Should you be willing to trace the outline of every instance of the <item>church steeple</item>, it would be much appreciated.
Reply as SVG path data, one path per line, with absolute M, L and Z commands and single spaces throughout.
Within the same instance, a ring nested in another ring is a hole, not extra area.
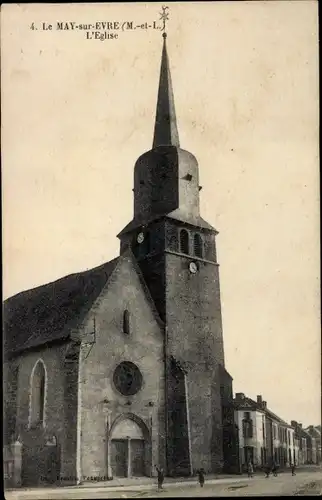
M 153 144 L 152 149 L 142 154 L 136 161 L 134 171 L 134 213 L 132 221 L 119 233 L 121 255 L 129 246 L 136 261 L 140 279 L 145 283 L 147 292 L 146 301 L 139 304 L 140 309 L 147 311 L 148 301 L 152 300 L 164 325 L 166 347 L 162 361 L 164 365 L 162 393 L 164 404 L 160 412 L 166 431 L 164 438 L 166 453 L 163 462 L 168 472 L 190 475 L 194 465 L 202 464 L 206 472 L 217 473 L 229 452 L 223 452 L 223 427 L 225 420 L 222 410 L 221 387 L 227 395 L 232 392 L 231 381 L 224 370 L 224 358 L 218 265 L 216 255 L 216 230 L 200 216 L 199 195 L 200 191 L 198 162 L 192 153 L 180 148 L 165 33 L 165 22 L 168 18 L 167 7 L 162 7 L 163 33 L 163 44 Z M 147 342 L 152 336 L 148 312 L 144 312 L 146 319 Z M 132 279 L 132 269 L 128 276 Z
M 140 228 L 149 226 L 154 220 L 166 217 L 181 223 L 213 231 L 213 227 L 200 217 L 200 191 L 198 162 L 194 155 L 180 147 L 169 61 L 167 50 L 167 36 L 163 25 L 163 42 L 155 122 L 153 144 L 151 149 L 141 155 L 135 163 L 133 195 L 134 199 L 134 215 L 132 220 L 118 235 L 123 241 L 123 249 L 128 243 L 126 234 L 135 241 L 135 232 Z M 163 7 L 162 19 L 164 26 L 168 15 L 165 11 L 168 7 Z
M 156 114 L 153 144 L 153 148 L 160 146 L 174 146 L 179 147 L 179 137 L 176 118 L 174 99 L 169 62 L 166 43 L 167 34 L 163 32 L 163 45 L 161 63 L 159 84 Z

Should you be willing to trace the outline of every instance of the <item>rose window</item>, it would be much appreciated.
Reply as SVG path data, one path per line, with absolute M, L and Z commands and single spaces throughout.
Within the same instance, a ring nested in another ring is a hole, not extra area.
M 123 362 L 116 367 L 113 378 L 114 383 L 117 390 L 123 395 L 128 396 L 136 394 L 140 390 L 142 386 L 142 375 L 138 367 L 134 363 L 126 361 L 127 362 Z

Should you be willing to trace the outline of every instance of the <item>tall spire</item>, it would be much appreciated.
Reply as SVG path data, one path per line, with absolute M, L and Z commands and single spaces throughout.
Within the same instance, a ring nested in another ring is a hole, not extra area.
M 173 92 L 166 43 L 166 33 L 162 33 L 163 39 L 163 48 L 162 53 L 160 75 L 158 95 L 153 144 L 153 148 L 163 145 L 170 145 L 179 147 L 179 136 L 177 126 L 175 109 Z

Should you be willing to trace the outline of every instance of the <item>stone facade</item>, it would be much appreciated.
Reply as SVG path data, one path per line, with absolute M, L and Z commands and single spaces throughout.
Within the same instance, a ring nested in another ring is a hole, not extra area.
M 165 464 L 163 328 L 162 322 L 157 318 L 138 276 L 136 265 L 130 253 L 121 257 L 107 288 L 103 289 L 79 329 L 73 332 L 74 340 L 27 352 L 8 363 L 18 369 L 16 403 L 7 414 L 15 415 L 14 434 L 20 438 L 23 444 L 22 457 L 22 485 L 42 484 L 60 478 L 63 483 L 80 481 L 85 477 L 104 477 L 111 476 L 108 452 L 108 445 L 113 435 L 111 431 L 116 420 L 125 419 L 136 421 L 145 431 L 144 437 L 151 452 L 151 460 L 147 460 L 145 471 L 147 475 L 152 475 L 153 464 Z M 132 361 L 140 368 L 143 378 L 143 386 L 137 395 L 125 397 L 118 393 L 113 384 L 113 373 L 116 366 L 124 360 Z M 33 371 L 39 362 L 45 367 L 44 411 L 43 423 L 34 425 L 31 421 L 32 385 Z M 57 454 L 57 465 L 52 471 L 46 465 L 46 452 L 53 454 L 53 437 Z M 123 310 L 130 311 L 130 332 L 125 334 L 122 329 Z M 48 479 L 48 473 L 55 475 Z M 71 350 L 74 356 L 68 357 Z
M 140 283 L 133 260 L 128 256 L 121 259 L 112 275 L 107 289 L 103 291 L 92 308 L 84 325 L 84 331 L 91 331 L 95 319 L 95 343 L 90 347 L 83 346 L 80 368 L 79 393 L 79 406 L 80 418 L 78 424 L 82 430 L 79 439 L 80 459 L 78 476 L 111 476 L 109 448 L 113 433 L 113 427 L 118 420 L 127 418 L 139 422 L 146 436 L 146 445 L 152 458 L 146 461 L 145 474 L 151 475 L 155 465 L 165 466 L 164 390 L 164 372 L 163 327 L 156 319 Z M 117 366 L 124 361 L 130 361 L 139 367 L 143 377 L 143 387 L 136 395 L 124 396 L 117 391 L 113 382 L 113 374 Z M 122 331 L 123 310 L 128 310 L 130 314 L 130 330 L 128 334 Z M 86 349 L 90 350 L 86 358 Z
M 43 470 L 40 465 L 41 460 L 36 459 L 37 463 L 35 466 L 35 458 L 41 454 L 57 452 L 55 469 L 49 473 L 54 475 L 51 480 L 56 481 L 58 475 L 75 476 L 75 468 L 76 432 L 74 415 L 77 415 L 77 384 L 72 385 L 65 363 L 65 354 L 68 348 L 67 342 L 62 344 L 35 351 L 25 353 L 13 361 L 19 370 L 17 397 L 15 434 L 22 441 L 22 476 L 21 480 L 23 485 L 39 484 L 48 482 L 48 467 L 43 464 Z M 44 401 L 44 419 L 42 425 L 34 425 L 31 421 L 32 387 L 32 378 L 35 367 L 40 361 L 44 365 L 46 373 Z M 47 443 L 53 440 L 56 444 L 55 451 L 50 443 L 48 448 Z M 73 369 L 77 372 L 77 362 Z

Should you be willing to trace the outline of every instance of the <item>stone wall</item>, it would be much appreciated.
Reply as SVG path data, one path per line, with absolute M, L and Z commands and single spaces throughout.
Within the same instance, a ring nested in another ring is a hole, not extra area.
M 66 377 L 66 370 L 64 359 L 68 344 L 64 343 L 33 351 L 28 351 L 11 361 L 12 365 L 18 368 L 18 377 L 17 390 L 13 397 L 16 403 L 15 436 L 19 436 L 22 444 L 22 469 L 21 473 L 22 485 L 32 486 L 54 481 L 59 482 L 60 475 L 75 476 L 75 457 L 76 435 L 73 431 L 72 418 L 77 408 L 75 395 L 77 399 L 77 391 L 70 390 L 66 385 L 70 383 Z M 46 375 L 45 387 L 44 424 L 33 425 L 30 419 L 31 405 L 31 387 L 33 370 L 39 360 L 44 363 Z M 55 466 L 51 463 L 49 457 L 55 453 Z M 6 392 L 5 398 L 10 399 L 12 392 Z M 54 453 L 52 445 L 52 439 L 56 444 Z M 77 365 L 70 369 L 77 371 Z M 67 399 L 65 393 L 69 394 Z
M 85 478 L 92 477 L 106 477 L 111 474 L 109 467 L 109 441 L 112 436 L 109 432 L 115 421 L 121 418 L 133 418 L 149 434 L 147 446 L 151 448 L 152 463 L 146 465 L 148 474 L 152 474 L 155 465 L 165 466 L 164 381 L 164 341 L 162 325 L 158 322 L 140 282 L 131 257 L 122 256 L 105 290 L 103 290 L 90 312 L 84 327 L 84 333 L 80 370 L 79 414 L 81 418 L 77 425 L 80 426 L 80 460 L 78 474 Z M 134 396 L 124 396 L 117 391 L 113 381 L 113 375 L 116 367 L 123 361 L 130 361 L 138 367 L 143 377 L 142 389 Z M 130 332 L 125 334 L 122 327 L 123 313 L 125 309 L 129 311 Z M 92 332 L 95 327 L 95 343 L 86 347 L 86 332 Z
M 218 265 L 198 261 L 199 268 L 196 274 L 189 273 L 189 263 L 192 258 L 171 254 L 166 254 L 166 308 L 167 330 L 167 353 L 187 366 L 187 393 L 191 434 L 191 446 L 192 464 L 193 470 L 202 467 L 208 472 L 221 470 L 223 463 L 222 421 L 220 386 L 220 368 L 224 363 L 220 297 Z

